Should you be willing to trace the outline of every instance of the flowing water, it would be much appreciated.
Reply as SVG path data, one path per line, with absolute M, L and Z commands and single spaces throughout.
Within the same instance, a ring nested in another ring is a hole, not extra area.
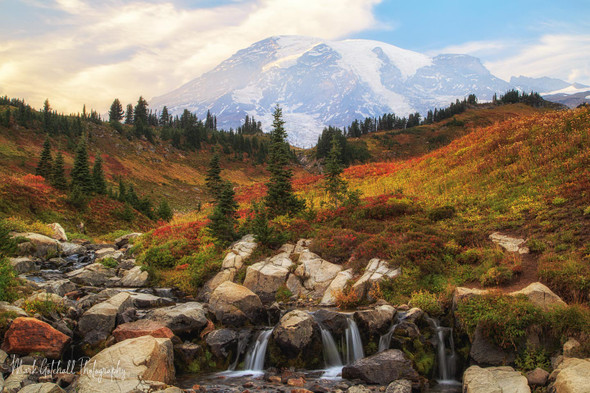
M 262 331 L 258 336 L 253 346 L 246 355 L 245 362 L 245 370 L 252 371 L 264 371 L 264 362 L 269 339 L 274 329 L 268 329 Z
M 243 353 L 247 346 L 250 338 L 250 334 L 240 334 L 238 338 L 236 357 L 233 363 L 229 366 L 228 371 L 235 371 L 236 368 L 239 362 L 240 357 L 242 353 Z
M 347 318 L 347 327 L 345 331 L 345 360 L 347 365 L 352 363 L 355 361 L 364 357 L 364 353 L 363 346 L 359 330 L 357 324 L 350 314 Z
M 456 363 L 457 359 L 454 346 L 453 333 L 452 328 L 440 326 L 439 322 L 433 318 L 427 318 L 435 333 L 435 337 L 437 342 L 437 354 L 438 372 L 436 376 L 438 384 L 458 384 L 459 382 L 455 380 L 456 368 Z M 448 350 L 446 344 L 448 341 Z

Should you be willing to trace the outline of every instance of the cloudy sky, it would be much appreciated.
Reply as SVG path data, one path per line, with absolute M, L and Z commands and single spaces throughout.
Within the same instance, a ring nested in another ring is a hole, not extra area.
M 289 34 L 314 36 L 326 39 L 362 38 L 380 40 L 403 48 L 433 55 L 440 53 L 466 53 L 479 57 L 495 75 L 507 80 L 513 75 L 549 76 L 590 85 L 590 0 L 497 0 L 493 2 L 466 0 L 220 0 L 0 0 L 0 95 L 23 98 L 38 109 L 47 97 L 55 110 L 66 112 L 80 112 L 83 104 L 104 113 L 116 97 L 124 103 L 136 102 L 140 94 L 149 99 L 167 92 L 207 71 L 240 49 L 269 36 Z

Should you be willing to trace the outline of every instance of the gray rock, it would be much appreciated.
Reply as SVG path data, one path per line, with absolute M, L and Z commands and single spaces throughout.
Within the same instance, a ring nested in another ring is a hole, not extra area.
M 75 270 L 66 274 L 66 275 L 70 280 L 79 285 L 98 286 L 103 286 L 110 280 L 108 279 L 115 277 L 115 270 L 107 267 L 99 263 L 94 263 L 83 268 Z
M 83 255 L 87 250 L 85 246 L 78 244 L 69 242 L 65 242 L 61 244 L 63 253 L 63 255 L 67 256 L 76 255 Z
M 354 318 L 360 329 L 371 334 L 381 334 L 386 332 L 390 328 L 396 312 L 395 308 L 389 305 L 382 305 L 370 310 L 358 311 L 354 313 Z
M 353 277 L 353 273 L 352 268 L 344 271 L 339 272 L 336 276 L 332 281 L 326 290 L 320 302 L 320 305 L 331 306 L 335 305 L 336 295 L 337 293 L 341 293 L 345 288 L 348 283 Z
M 342 335 L 348 327 L 347 317 L 346 315 L 332 310 L 320 309 L 313 314 L 315 318 L 322 326 L 330 331 L 334 335 Z
M 348 388 L 346 392 L 349 393 L 371 393 L 371 391 L 370 389 L 363 385 L 356 385 Z
M 541 368 L 537 368 L 528 372 L 526 375 L 527 380 L 529 385 L 532 386 L 545 386 L 547 383 L 549 377 L 549 373 Z
M 147 285 L 149 277 L 148 271 L 142 271 L 141 266 L 135 266 L 130 270 L 125 273 L 120 282 L 120 286 L 134 288 L 143 287 Z
M 141 233 L 131 233 L 122 236 L 116 239 L 115 240 L 114 242 L 117 248 L 121 248 L 127 245 L 128 245 L 129 241 L 138 237 L 142 235 Z
M 76 290 L 76 285 L 67 279 L 61 279 L 63 280 L 49 281 L 41 285 L 44 290 L 49 293 L 53 293 L 63 297 L 68 293 Z
M 172 299 L 157 296 L 143 293 L 130 293 L 133 300 L 135 307 L 142 309 L 157 308 L 162 307 L 166 307 L 175 305 L 175 303 Z
M 334 279 L 342 269 L 342 267 L 324 260 L 314 253 L 307 251 L 303 251 L 299 257 L 298 261 L 299 265 L 295 271 L 295 274 L 304 280 L 304 287 L 310 291 L 310 295 L 315 298 L 320 299 L 322 298 L 326 290 Z
M 56 384 L 52 383 L 39 383 L 35 384 L 27 385 L 17 393 L 64 393 L 66 392 Z
M 510 237 L 512 236 L 503 235 L 498 232 L 495 232 L 489 235 L 490 240 L 505 249 L 509 252 L 517 252 L 520 254 L 529 254 L 529 248 L 523 245 L 526 243 L 526 239 L 518 238 Z
M 208 322 L 205 311 L 202 304 L 197 302 L 190 302 L 168 307 L 161 308 L 151 311 L 145 318 L 162 322 L 176 335 L 193 333 L 194 334 L 198 333 L 206 326 Z
M 563 346 L 563 356 L 566 358 L 578 358 L 582 357 L 581 346 L 581 345 L 577 340 L 573 338 L 569 338 L 568 341 L 565 342 Z
M 284 285 L 289 274 L 289 269 L 293 264 L 288 253 L 284 252 L 265 260 L 248 266 L 243 285 L 258 295 L 263 302 L 270 302 L 274 301 L 277 290 Z
M 273 331 L 272 337 L 285 354 L 297 354 L 309 347 L 312 343 L 315 337 L 317 337 L 319 328 L 312 315 L 305 311 L 301 310 L 293 310 L 283 316 Z
M 482 368 L 478 366 L 471 366 L 465 372 L 463 376 L 463 393 L 530 393 L 530 389 L 528 385 L 527 380 L 522 374 L 509 367 L 498 367 Z
M 106 340 L 116 326 L 117 316 L 127 309 L 133 306 L 130 294 L 125 292 L 121 292 L 106 301 L 93 306 L 83 314 L 78 323 L 78 330 L 82 337 L 84 342 L 92 346 L 94 346 Z
M 499 366 L 513 363 L 516 357 L 514 351 L 510 349 L 504 349 L 489 341 L 484 335 L 479 324 L 476 328 L 470 352 L 470 357 L 476 362 L 481 365 Z
M 9 258 L 10 263 L 13 268 L 17 274 L 21 274 L 31 272 L 37 271 L 40 269 L 31 258 L 27 257 L 19 257 L 17 258 Z
M 388 262 L 377 258 L 373 258 L 368 263 L 363 275 L 353 286 L 353 288 L 360 297 L 364 297 L 368 293 L 372 286 L 386 279 L 392 279 L 401 274 L 401 268 L 394 268 L 390 267 Z
M 391 382 L 388 386 L 385 393 L 411 393 L 412 391 L 412 385 L 410 381 L 403 379 L 402 379 Z
M 0 313 L 12 313 L 16 314 L 17 317 L 28 317 L 28 315 L 22 308 L 12 305 L 9 303 L 4 301 L 0 301 Z
M 359 379 L 367 383 L 385 385 L 399 379 L 406 379 L 412 381 L 419 381 L 419 376 L 412 366 L 412 362 L 402 351 L 395 349 L 390 349 L 365 358 L 360 359 L 342 369 L 342 377 L 348 379 Z
M 526 288 L 510 293 L 511 296 L 523 295 L 527 297 L 531 303 L 540 307 L 545 310 L 549 309 L 556 306 L 567 306 L 567 304 L 557 295 L 553 292 L 546 286 L 539 282 L 529 284 Z
M 559 365 L 556 370 L 552 373 L 550 378 L 554 381 L 550 386 L 550 391 L 554 391 L 556 393 L 590 393 L 590 359 L 566 358 Z
M 218 321 L 227 326 L 239 327 L 248 322 L 255 324 L 265 321 L 266 312 L 259 297 L 249 289 L 241 285 L 226 281 L 217 287 L 211 295 L 209 306 L 214 313 Z
M 210 349 L 213 354 L 218 358 L 222 359 L 227 358 L 233 347 L 237 346 L 238 336 L 235 331 L 228 329 L 219 329 L 211 332 L 206 336 L 206 342 Z
M 19 255 L 32 255 L 46 260 L 61 254 L 62 250 L 61 244 L 56 240 L 40 234 L 32 233 L 17 233 L 12 237 L 24 237 L 28 241 L 19 244 L 18 249 Z
M 4 388 L 3 393 L 16 393 L 20 391 L 23 386 L 32 384 L 36 383 L 39 375 L 35 369 L 32 365 L 21 365 L 13 370 L 6 380 L 4 382 Z

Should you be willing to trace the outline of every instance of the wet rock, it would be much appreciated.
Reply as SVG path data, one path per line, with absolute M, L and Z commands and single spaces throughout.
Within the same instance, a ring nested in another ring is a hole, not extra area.
M 218 321 L 227 326 L 231 326 L 238 327 L 243 325 L 248 321 L 253 324 L 265 321 L 265 310 L 259 297 L 246 287 L 227 281 L 218 286 L 212 294 L 209 303 L 210 308 L 214 313 Z
M 161 308 L 151 311 L 146 318 L 151 320 L 163 322 L 173 333 L 177 335 L 194 333 L 198 333 L 206 326 L 208 322 L 205 311 L 202 304 L 197 302 L 189 302 L 173 306 Z
M 549 373 L 541 368 L 537 368 L 528 372 L 526 375 L 527 380 L 529 385 L 532 386 L 545 386 L 547 383 L 549 377 Z
M 85 246 L 78 244 L 69 242 L 65 242 L 61 244 L 62 248 L 63 255 L 67 256 L 78 255 L 83 255 L 87 250 Z
M 41 353 L 48 358 L 59 359 L 64 350 L 71 343 L 71 338 L 57 330 L 48 324 L 35 318 L 21 317 L 14 320 L 5 334 L 2 349 L 8 353 L 12 354 L 27 355 L 31 353 Z
M 64 296 L 68 293 L 75 291 L 77 287 L 74 283 L 67 279 L 61 279 L 63 280 L 50 281 L 42 284 L 43 289 L 47 292 L 55 294 L 59 296 Z
M 230 351 L 237 346 L 238 336 L 235 331 L 228 329 L 219 329 L 213 331 L 206 336 L 206 342 L 210 349 L 213 354 L 218 358 L 222 359 L 228 357 Z
M 511 296 L 523 295 L 527 297 L 531 303 L 545 310 L 549 309 L 556 306 L 567 306 L 567 304 L 557 295 L 553 292 L 546 286 L 539 282 L 529 284 L 526 288 L 510 293 Z
M 117 321 L 117 316 L 127 309 L 132 307 L 132 301 L 129 293 L 122 292 L 105 301 L 93 306 L 83 314 L 78 323 L 78 330 L 85 343 L 94 346 L 106 340 L 114 329 Z
M 66 274 L 67 277 L 73 282 L 79 285 L 84 285 L 97 287 L 105 285 L 111 278 L 115 277 L 115 270 L 107 267 L 99 263 L 94 263 L 83 268 L 75 270 Z
M 368 263 L 363 275 L 352 287 L 361 298 L 365 296 L 371 288 L 374 285 L 386 279 L 391 279 L 396 277 L 401 274 L 401 268 L 391 268 L 388 262 L 377 258 L 373 258 Z
M 201 346 L 197 344 L 189 342 L 184 342 L 186 343 L 181 343 L 174 346 L 175 355 L 179 363 L 184 365 L 188 365 L 194 361 L 194 360 L 203 355 L 203 350 Z
M 324 327 L 329 330 L 332 334 L 337 335 L 342 335 L 345 331 L 348 326 L 347 317 L 346 315 L 332 310 L 320 309 L 314 313 L 315 319 Z
M 354 313 L 354 318 L 361 330 L 371 334 L 381 334 L 386 332 L 390 328 L 396 312 L 395 308 L 389 305 L 383 305 L 371 310 L 358 311 Z
M 383 385 L 388 384 L 395 380 L 402 379 L 407 379 L 411 381 L 419 381 L 419 376 L 412 366 L 412 362 L 402 351 L 395 349 L 390 349 L 365 358 L 360 359 L 351 364 L 344 367 L 342 371 L 342 377 L 348 379 L 359 379 L 370 384 L 379 384 Z
M 148 381 L 161 382 L 167 384 L 174 382 L 175 374 L 173 362 L 173 347 L 170 339 L 147 336 L 143 336 L 120 342 L 102 351 L 90 359 L 86 368 L 89 371 L 82 374 L 76 386 L 77 391 L 81 393 L 120 392 L 129 392 L 141 386 L 150 386 Z M 94 375 L 89 370 L 102 370 L 114 370 L 108 377 L 104 377 L 100 380 Z
M 284 315 L 275 328 L 272 335 L 274 340 L 285 354 L 297 354 L 303 351 L 311 345 L 314 338 L 318 333 L 319 328 L 312 315 L 302 310 L 294 310 Z
M 20 257 L 16 258 L 9 258 L 10 263 L 13 268 L 17 274 L 21 274 L 31 272 L 38 271 L 39 267 L 35 264 L 34 260 L 28 257 Z
M 464 372 L 463 379 L 463 393 L 530 393 L 530 389 L 527 383 L 527 379 L 521 374 L 510 367 L 498 367 L 482 368 L 478 366 L 471 366 Z
M 116 341 L 119 342 L 124 340 L 148 335 L 157 338 L 170 338 L 174 337 L 174 333 L 167 327 L 163 323 L 144 319 L 119 325 L 112 333 Z
M 514 351 L 509 349 L 504 349 L 493 343 L 485 336 L 479 323 L 475 331 L 470 353 L 470 357 L 476 362 L 481 365 L 499 366 L 513 363 L 516 357 Z
M 125 272 L 119 284 L 124 287 L 135 288 L 142 287 L 146 286 L 148 282 L 149 276 L 147 271 L 142 271 L 141 266 L 134 266 L 130 271 Z
M 404 320 L 411 323 L 416 323 L 421 320 L 424 316 L 424 311 L 419 308 L 415 307 L 410 309 L 405 313 Z
M 320 305 L 331 306 L 335 305 L 336 295 L 337 293 L 341 293 L 345 288 L 348 283 L 353 277 L 353 273 L 352 268 L 344 271 L 339 272 L 336 276 L 332 281 L 326 290 L 320 302 Z

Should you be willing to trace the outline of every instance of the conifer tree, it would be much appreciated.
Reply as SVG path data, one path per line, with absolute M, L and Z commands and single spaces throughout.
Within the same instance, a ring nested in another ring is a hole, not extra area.
M 127 194 L 126 187 L 122 179 L 119 179 L 118 191 L 118 195 L 117 199 L 121 202 L 125 202 L 127 198 Z
M 72 190 L 77 189 L 81 192 L 87 194 L 92 193 L 94 189 L 88 163 L 88 155 L 85 138 L 82 138 L 78 146 L 71 175 L 72 179 Z
M 166 106 L 164 106 L 161 113 L 160 117 L 159 122 L 161 126 L 165 126 L 169 125 L 170 120 L 170 116 L 168 110 Z
M 51 181 L 52 186 L 57 189 L 62 190 L 66 190 L 68 186 L 67 180 L 65 175 L 63 155 L 58 151 L 55 161 L 52 174 Z
M 10 108 L 11 107 L 7 106 L 4 114 L 3 121 L 3 126 L 7 128 L 10 127 L 11 113 Z
M 161 219 L 165 221 L 170 221 L 173 217 L 173 213 L 171 208 L 167 200 L 166 199 L 162 199 L 156 213 L 156 216 Z
M 112 123 L 119 122 L 123 119 L 123 115 L 126 113 L 123 110 L 122 105 L 118 98 L 116 98 L 113 102 L 110 108 L 109 113 L 109 121 Z
M 52 165 L 53 165 L 51 153 L 51 147 L 50 142 L 48 137 L 44 140 L 43 149 L 41 153 L 40 160 L 36 169 L 36 175 L 42 176 L 49 181 L 52 173 Z
M 270 134 L 270 143 L 268 159 L 268 169 L 271 174 L 270 180 L 267 184 L 268 190 L 265 198 L 265 202 L 270 218 L 286 214 L 293 215 L 302 210 L 305 206 L 305 202 L 295 195 L 292 188 L 291 181 L 293 174 L 289 167 L 291 154 L 289 146 L 286 140 L 287 134 L 283 126 L 282 113 L 281 109 L 277 104 L 274 113 L 273 129 Z
M 125 124 L 133 124 L 134 119 L 133 117 L 134 115 L 133 110 L 133 106 L 132 104 L 128 104 L 126 108 L 125 119 Z
M 92 177 L 94 189 L 95 192 L 100 195 L 104 195 L 106 192 L 106 183 L 104 173 L 102 167 L 102 158 L 99 153 L 95 160 L 92 173 Z
M 219 155 L 217 153 L 212 156 L 207 172 L 205 180 L 207 188 L 210 194 L 214 199 L 218 199 L 221 194 L 223 183 L 220 174 L 221 172 Z
M 221 192 L 219 197 L 216 201 L 215 207 L 210 217 L 209 215 L 210 222 L 207 227 L 212 235 L 224 244 L 228 243 L 236 239 L 237 211 L 238 205 L 234 198 L 235 194 L 231 182 L 224 182 L 221 187 Z
M 334 206 L 338 206 L 338 204 L 344 200 L 346 196 L 347 186 L 346 182 L 342 179 L 341 175 L 343 171 L 340 160 L 341 154 L 340 144 L 335 133 L 331 142 L 332 146 L 325 165 L 325 179 L 324 188 L 328 195 L 329 200 Z

